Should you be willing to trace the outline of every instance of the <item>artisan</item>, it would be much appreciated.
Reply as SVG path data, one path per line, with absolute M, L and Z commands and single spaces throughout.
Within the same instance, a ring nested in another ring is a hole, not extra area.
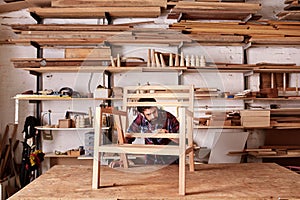
M 139 113 L 138 114 L 129 127 L 127 131 L 129 133 L 178 133 L 179 131 L 179 123 L 175 116 L 169 112 L 159 108 L 155 106 L 138 106 L 137 109 Z M 145 164 L 170 164 L 178 161 L 178 156 L 157 155 L 145 155 Z M 145 138 L 145 144 L 160 145 L 171 145 L 178 144 L 178 139 L 160 138 Z M 155 98 L 141 98 L 138 102 L 156 102 Z M 126 137 L 126 143 L 132 143 L 136 138 L 130 137 Z M 120 165 L 122 163 L 116 162 L 112 162 L 109 167 L 115 167 Z

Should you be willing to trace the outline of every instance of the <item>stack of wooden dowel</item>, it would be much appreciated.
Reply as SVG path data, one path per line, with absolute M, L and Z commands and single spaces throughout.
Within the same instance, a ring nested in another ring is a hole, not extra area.
M 180 30 L 186 35 L 191 38 L 195 41 L 206 44 L 210 43 L 215 44 L 220 43 L 228 45 L 234 45 L 244 43 L 248 43 L 260 45 L 260 44 L 289 45 L 295 45 L 300 44 L 300 23 L 298 22 L 279 21 L 265 20 L 260 21 L 243 23 L 239 22 L 212 22 L 190 21 L 181 21 L 181 22 L 172 24 L 169 28 L 179 31 Z
M 156 51 L 153 49 L 148 49 L 147 67 L 197 67 L 202 67 L 206 66 L 206 63 L 205 58 L 202 54 L 201 56 L 195 55 L 186 55 L 186 57 L 182 51 L 180 54 L 174 53 L 163 53 Z

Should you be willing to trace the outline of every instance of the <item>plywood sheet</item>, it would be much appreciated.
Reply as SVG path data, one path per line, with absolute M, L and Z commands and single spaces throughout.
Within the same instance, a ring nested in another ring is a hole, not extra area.
M 217 139 L 215 144 L 212 148 L 208 162 L 209 163 L 240 163 L 241 161 L 241 157 L 240 155 L 236 155 L 234 156 L 228 155 L 228 152 L 233 151 L 241 151 L 244 149 L 246 141 L 248 137 L 248 132 L 222 132 Z
M 92 167 L 77 165 L 71 166 L 59 165 L 55 166 L 13 196 L 10 200 L 31 199 L 70 199 L 74 200 L 85 199 L 152 199 L 168 199 L 166 200 L 182 199 L 268 199 L 272 198 L 277 199 L 281 198 L 288 199 L 300 199 L 300 177 L 298 174 L 273 163 L 245 163 L 243 164 L 210 164 L 196 165 L 196 172 L 187 172 L 187 194 L 183 197 L 178 194 L 178 184 L 176 180 L 178 179 L 178 165 L 173 165 L 165 167 L 159 166 L 138 167 L 130 168 L 126 171 L 122 171 L 120 168 L 114 169 L 103 167 L 101 172 L 102 188 L 95 190 L 91 190 L 92 180 Z

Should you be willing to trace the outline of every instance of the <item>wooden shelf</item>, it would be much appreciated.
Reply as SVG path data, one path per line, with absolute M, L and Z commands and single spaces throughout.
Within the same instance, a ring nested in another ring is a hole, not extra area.
M 240 126 L 204 126 L 194 125 L 194 129 L 243 129 L 246 127 Z
M 271 98 L 257 98 L 253 97 L 255 98 L 245 98 L 242 100 L 247 100 L 262 101 L 295 101 L 300 100 L 300 98 L 296 99 L 297 98 L 292 99 L 294 98 L 285 97 Z
M 74 98 L 67 96 L 60 97 L 55 95 L 18 95 L 12 98 L 20 100 L 25 100 L 48 101 L 83 101 L 92 100 L 90 101 L 97 100 L 122 100 L 122 98 Z
M 105 71 L 108 71 L 113 73 L 130 72 L 128 71 L 139 72 L 176 72 L 184 70 L 186 70 L 186 67 L 135 67 L 121 67 L 95 66 L 87 66 L 89 67 L 84 66 L 80 66 L 76 67 L 72 66 L 58 66 L 54 67 L 49 67 L 29 68 L 20 68 L 27 71 L 32 71 L 40 73 L 54 72 L 65 73 L 75 73 L 73 72 L 80 73 L 87 73 L 96 72 L 101 73 Z
M 59 131 L 93 131 L 94 129 L 93 127 L 83 128 L 52 128 L 43 126 L 39 126 L 34 128 L 38 129 L 36 130 L 44 130 Z
M 57 155 L 53 153 L 46 153 L 45 156 L 45 158 L 78 158 L 79 156 L 64 155 Z

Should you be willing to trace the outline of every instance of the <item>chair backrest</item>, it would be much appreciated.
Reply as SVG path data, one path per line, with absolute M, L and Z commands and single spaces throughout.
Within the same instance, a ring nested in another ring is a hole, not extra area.
M 145 106 L 149 105 L 153 106 L 174 107 L 178 108 L 179 107 L 185 107 L 192 111 L 194 104 L 194 89 L 193 85 L 162 85 L 164 86 L 158 85 L 147 85 L 143 86 L 132 86 L 124 87 L 123 102 L 123 106 L 125 111 L 131 108 L 139 106 Z M 154 98 L 158 102 L 137 102 L 141 98 Z
M 128 113 L 130 109 L 135 109 L 139 106 L 155 106 L 162 107 L 167 110 L 171 112 L 175 117 L 180 118 L 179 108 L 185 108 L 192 112 L 194 104 L 194 89 L 193 85 L 146 85 L 144 86 L 130 86 L 124 87 L 123 102 L 123 110 Z M 154 98 L 157 102 L 137 102 L 141 98 Z M 138 137 L 142 135 L 136 133 L 130 136 Z M 130 122 L 126 121 L 123 127 L 127 127 Z M 144 133 L 142 137 L 146 137 L 148 135 Z M 172 135 L 168 134 L 168 139 Z M 174 137 L 178 137 L 178 135 L 173 135 Z M 131 118 L 129 117 L 126 119 L 128 120 Z M 162 135 L 159 136 L 162 137 Z

